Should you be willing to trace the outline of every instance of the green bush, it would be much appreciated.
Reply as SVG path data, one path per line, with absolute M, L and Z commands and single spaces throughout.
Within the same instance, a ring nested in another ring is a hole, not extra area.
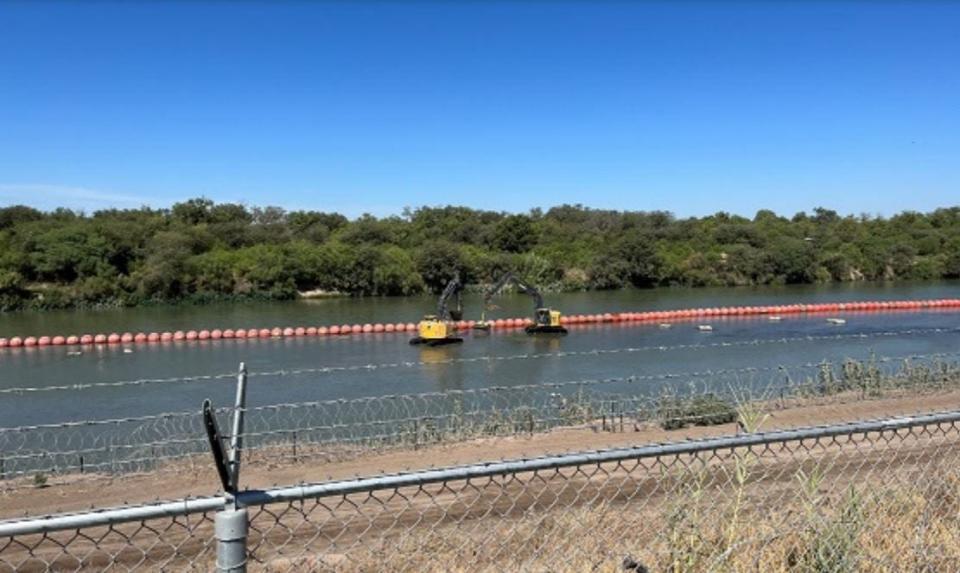
M 960 278 L 960 207 L 940 209 L 928 214 L 906 212 L 890 218 L 844 217 L 824 208 L 786 218 L 764 210 L 751 219 L 723 212 L 700 218 L 677 219 L 665 212 L 622 212 L 567 205 L 517 215 L 450 206 L 407 210 L 401 217 L 362 216 L 352 221 L 339 214 L 252 207 L 200 198 L 175 204 L 169 209 L 110 209 L 87 215 L 60 208 L 49 213 L 18 205 L 0 209 L 0 310 L 186 301 L 291 298 L 314 289 L 358 295 L 400 295 L 440 291 L 457 272 L 465 282 L 488 283 L 510 270 L 546 290 L 618 289 L 627 287 L 752 285 L 872 280 Z
M 737 410 L 732 404 L 712 394 L 706 394 L 690 397 L 663 397 L 658 404 L 657 414 L 661 427 L 666 430 L 681 429 L 688 426 L 710 426 L 731 423 L 737 420 Z

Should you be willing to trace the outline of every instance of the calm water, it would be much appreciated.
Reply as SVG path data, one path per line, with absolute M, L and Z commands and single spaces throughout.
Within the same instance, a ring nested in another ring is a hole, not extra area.
M 960 351 L 960 331 L 890 337 L 832 339 L 774 344 L 719 346 L 714 343 L 813 335 L 828 335 L 960 327 L 960 312 L 921 312 L 888 314 L 847 314 L 845 326 L 828 325 L 824 317 L 785 317 L 781 323 L 760 318 L 703 320 L 713 325 L 713 333 L 698 332 L 693 323 L 678 323 L 668 330 L 652 325 L 601 325 L 574 327 L 566 338 L 536 338 L 517 332 L 467 334 L 465 344 L 435 349 L 408 346 L 406 333 L 336 337 L 175 343 L 89 349 L 74 357 L 63 347 L 0 350 L 0 388 L 45 386 L 228 373 L 244 360 L 252 373 L 315 367 L 371 365 L 408 362 L 419 364 L 355 371 L 251 377 L 248 400 L 251 405 L 554 382 L 673 372 L 785 365 L 877 355 L 925 354 Z M 435 305 L 432 298 L 331 300 L 270 304 L 229 305 L 7 315 L 0 318 L 0 336 L 95 332 L 286 326 L 417 320 Z M 960 282 L 938 284 L 629 291 L 549 295 L 548 304 L 569 314 L 696 307 L 876 299 L 960 298 Z M 0 427 L 197 409 L 205 397 L 222 406 L 232 402 L 233 381 L 220 380 L 18 394 L 0 394 Z M 438 360 L 566 351 L 697 344 L 697 348 L 654 350 L 606 355 L 429 364 Z M 497 316 L 521 316 L 532 311 L 527 296 L 499 298 Z M 467 297 L 467 318 L 478 318 L 478 300 Z

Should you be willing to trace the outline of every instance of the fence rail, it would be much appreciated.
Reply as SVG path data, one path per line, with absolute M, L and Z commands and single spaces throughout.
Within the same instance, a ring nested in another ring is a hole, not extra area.
M 242 543 L 251 568 L 273 571 L 371 571 L 537 570 L 565 571 L 634 569 L 704 571 L 755 565 L 752 570 L 840 571 L 958 570 L 960 554 L 960 410 L 870 421 L 570 454 L 328 482 L 92 512 L 0 522 L 0 571 L 127 569 L 208 569 L 213 565 L 215 533 L 224 547 L 239 540 L 223 535 L 220 517 L 243 518 Z M 741 420 L 748 430 L 762 424 L 763 418 L 744 412 Z

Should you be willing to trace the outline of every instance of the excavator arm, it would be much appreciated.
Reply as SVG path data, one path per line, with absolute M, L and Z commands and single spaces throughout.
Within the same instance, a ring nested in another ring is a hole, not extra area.
M 507 284 L 512 282 L 521 290 L 533 298 L 535 310 L 544 308 L 544 302 L 541 293 L 534 287 L 521 280 L 512 273 L 506 273 L 489 289 L 486 292 L 484 296 L 484 308 L 488 307 L 491 299 L 499 293 Z
M 437 317 L 441 320 L 461 320 L 463 312 L 461 292 L 462 294 L 463 286 L 458 274 L 453 279 L 449 281 L 439 299 L 437 309 Z M 455 309 L 450 309 L 448 305 L 450 299 L 455 297 Z

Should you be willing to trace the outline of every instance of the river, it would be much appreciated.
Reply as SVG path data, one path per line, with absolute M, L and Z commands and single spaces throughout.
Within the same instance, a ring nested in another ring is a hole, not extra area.
M 777 323 L 766 318 L 701 320 L 713 326 L 713 332 L 701 332 L 690 321 L 663 328 L 655 324 L 610 324 L 573 327 L 567 337 L 536 338 L 517 331 L 467 334 L 465 344 L 432 349 L 407 345 L 409 333 L 191 342 L 86 348 L 78 356 L 65 347 L 0 349 L 0 389 L 177 378 L 230 373 L 243 361 L 251 372 L 248 403 L 255 405 L 530 384 L 723 369 L 741 369 L 725 383 L 746 383 L 759 376 L 743 370 L 798 365 L 826 360 L 956 352 L 960 347 L 960 312 L 927 312 L 848 314 L 844 325 L 829 324 L 824 316 L 787 316 Z M 23 313 L 0 316 L 0 336 L 217 328 L 289 326 L 377 322 L 414 322 L 434 307 L 432 297 L 335 299 L 262 304 L 162 307 L 76 312 Z M 960 298 L 960 282 L 935 283 L 704 289 L 666 289 L 554 294 L 547 297 L 548 304 L 568 314 L 726 306 L 807 303 L 831 301 Z M 205 397 L 220 405 L 231 404 L 234 384 L 228 377 L 211 380 L 176 381 L 63 390 L 0 394 L 0 427 L 196 410 Z M 499 298 L 497 316 L 522 316 L 532 311 L 529 297 L 513 295 Z M 466 297 L 467 318 L 479 317 L 479 299 Z M 502 359 L 496 358 L 571 351 L 576 355 Z M 290 371 L 342 366 L 355 369 L 300 373 Z M 593 349 L 607 351 L 628 348 L 632 351 L 590 354 Z M 771 340 L 800 337 L 812 338 L 778 343 Z

